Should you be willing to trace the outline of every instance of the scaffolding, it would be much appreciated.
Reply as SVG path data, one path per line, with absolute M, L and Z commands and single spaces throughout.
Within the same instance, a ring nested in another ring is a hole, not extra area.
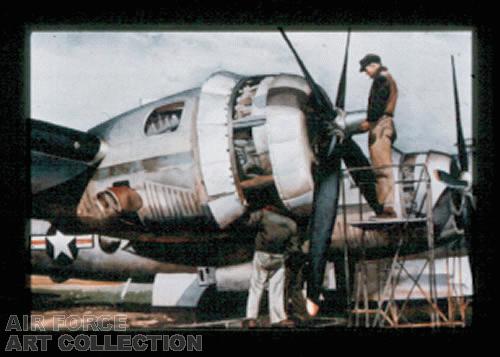
M 418 327 L 465 326 L 467 302 L 463 292 L 462 265 L 458 263 L 458 283 L 455 282 L 457 257 L 445 254 L 447 289 L 445 302 L 438 303 L 436 276 L 436 264 L 431 182 L 427 166 L 423 164 L 395 165 L 376 167 L 365 167 L 344 169 L 344 175 L 357 171 L 390 168 L 398 168 L 398 172 L 404 169 L 410 169 L 413 173 L 420 166 L 419 178 L 400 177 L 394 180 L 394 190 L 399 190 L 399 198 L 405 196 L 407 204 L 402 206 L 400 214 L 394 219 L 365 219 L 360 185 L 374 183 L 362 182 L 350 186 L 359 189 L 359 215 L 357 220 L 349 220 L 347 216 L 345 193 L 345 183 L 342 179 L 343 214 L 345 243 L 344 257 L 346 281 L 349 281 L 349 253 L 347 225 L 361 229 L 361 255 L 354 273 L 355 290 L 353 295 L 347 282 L 348 305 L 350 310 L 348 322 L 349 326 L 380 327 L 402 328 L 407 327 Z M 365 235 L 368 231 L 385 232 L 395 247 L 390 265 L 382 272 L 377 272 L 377 299 L 368 299 L 368 266 Z M 405 266 L 407 258 L 403 253 L 405 248 L 417 240 L 426 240 L 426 251 L 423 265 L 413 272 Z M 416 320 L 407 316 L 409 304 L 415 291 L 419 292 L 424 303 L 425 314 Z M 411 285 L 404 298 L 396 298 L 396 288 L 403 277 L 409 279 Z M 428 276 L 428 284 L 424 285 L 421 278 L 426 269 Z

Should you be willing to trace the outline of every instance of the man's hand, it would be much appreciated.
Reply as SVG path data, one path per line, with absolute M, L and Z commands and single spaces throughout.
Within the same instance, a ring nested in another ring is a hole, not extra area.
M 371 123 L 367 120 L 366 120 L 361 123 L 359 129 L 363 132 L 369 131 L 371 128 Z

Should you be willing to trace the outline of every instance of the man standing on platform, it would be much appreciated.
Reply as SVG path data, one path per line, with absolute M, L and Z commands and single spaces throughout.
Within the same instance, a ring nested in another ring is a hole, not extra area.
M 369 151 L 372 164 L 375 168 L 380 167 L 380 169 L 375 169 L 375 173 L 377 182 L 376 187 L 378 201 L 383 206 L 383 210 L 377 213 L 376 218 L 396 218 L 396 214 L 394 210 L 394 182 L 392 170 L 392 145 L 396 138 L 396 133 L 393 121 L 394 112 L 397 100 L 398 92 L 396 83 L 386 67 L 382 65 L 380 56 L 374 54 L 367 54 L 360 62 L 360 72 L 365 72 L 373 81 L 370 92 L 368 103 L 368 111 L 367 118 L 361 125 L 361 131 L 369 131 Z

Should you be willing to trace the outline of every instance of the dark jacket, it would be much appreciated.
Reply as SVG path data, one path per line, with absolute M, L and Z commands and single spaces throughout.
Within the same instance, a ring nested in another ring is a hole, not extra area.
M 251 214 L 247 224 L 256 227 L 258 231 L 255 240 L 255 250 L 261 251 L 274 254 L 283 254 L 287 255 L 295 251 L 300 250 L 300 239 L 297 233 L 297 225 L 293 220 L 287 217 L 268 210 L 261 209 Z
M 374 78 L 370 92 L 368 103 L 368 109 L 367 120 L 370 122 L 375 122 L 385 114 L 391 116 L 393 115 L 397 100 L 398 91 L 396 83 L 393 78 L 387 70 L 387 68 L 382 66 Z

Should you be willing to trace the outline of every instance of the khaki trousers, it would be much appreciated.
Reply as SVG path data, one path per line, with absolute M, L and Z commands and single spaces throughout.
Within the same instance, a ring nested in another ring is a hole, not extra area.
M 251 319 L 257 319 L 259 312 L 260 303 L 262 294 L 265 288 L 265 283 L 268 282 L 268 302 L 270 319 L 271 323 L 277 323 L 287 318 L 285 307 L 285 259 L 283 254 L 272 254 L 260 251 L 255 251 L 253 261 L 252 272 L 249 293 L 247 301 L 246 318 Z
M 378 167 L 392 165 L 392 145 L 396 135 L 392 117 L 384 115 L 372 126 L 369 132 L 369 150 L 372 166 L 376 168 Z M 377 198 L 380 204 L 384 205 L 384 208 L 394 208 L 394 181 L 392 167 L 374 169 L 377 182 L 376 187 Z

